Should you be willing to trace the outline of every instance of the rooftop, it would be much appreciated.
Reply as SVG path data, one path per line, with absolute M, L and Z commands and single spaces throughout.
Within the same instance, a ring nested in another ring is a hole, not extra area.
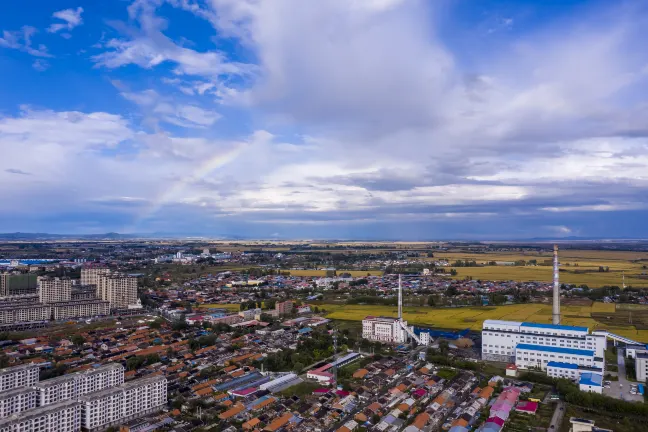
M 567 369 L 578 369 L 578 365 L 577 364 L 562 362 L 551 361 L 547 363 L 547 367 L 553 367 Z
M 580 355 L 594 357 L 594 350 L 584 350 L 568 348 L 551 346 L 547 346 L 530 344 L 517 344 L 515 349 L 522 349 L 547 352 L 552 352 L 565 354 Z
M 561 330 L 567 330 L 576 331 L 587 332 L 590 330 L 586 327 L 576 326 L 557 325 L 551 324 L 547 324 L 528 322 L 521 323 L 521 327 L 543 328 Z
M 580 377 L 579 384 L 583 385 L 596 386 L 602 386 L 602 382 L 603 378 L 601 374 L 591 373 L 587 372 L 589 373 L 582 373 Z
M 24 364 L 20 365 L 6 368 L 0 370 L 0 375 L 8 374 L 27 370 L 34 369 L 34 368 L 38 369 L 40 367 L 36 364 Z
M 90 402 L 99 399 L 124 391 L 154 383 L 161 381 L 166 381 L 166 378 L 162 375 L 155 375 L 130 381 L 115 387 L 108 388 L 95 392 L 87 394 L 78 399 L 83 402 Z

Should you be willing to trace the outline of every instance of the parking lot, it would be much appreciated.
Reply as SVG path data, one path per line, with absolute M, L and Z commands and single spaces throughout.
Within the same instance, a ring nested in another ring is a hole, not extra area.
M 643 402 L 645 398 L 639 394 L 634 395 L 630 393 L 631 385 L 637 383 L 632 383 L 627 380 L 626 375 L 624 353 L 624 349 L 618 349 L 617 359 L 618 363 L 618 375 L 619 381 L 613 381 L 609 384 L 611 388 L 603 388 L 603 394 L 612 397 L 628 401 Z

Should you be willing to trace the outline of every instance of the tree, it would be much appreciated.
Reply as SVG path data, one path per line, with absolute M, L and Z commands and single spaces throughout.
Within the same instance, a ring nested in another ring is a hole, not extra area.
M 161 320 L 157 319 L 156 320 L 151 323 L 150 323 L 149 327 L 153 329 L 160 329 L 162 324 Z
M 444 355 L 447 354 L 447 353 L 449 349 L 449 344 L 447 340 L 441 339 L 438 344 L 440 353 Z
M 428 306 L 435 306 L 434 296 L 430 295 L 427 300 Z
M 299 362 L 295 362 L 293 366 L 293 370 L 297 373 L 299 373 L 303 370 L 305 366 L 304 364 Z
M 453 268 L 450 273 L 452 276 L 456 276 L 458 272 L 457 271 L 457 270 Z
M 77 346 L 82 346 L 85 342 L 85 340 L 81 335 L 75 334 L 70 339 L 72 343 Z

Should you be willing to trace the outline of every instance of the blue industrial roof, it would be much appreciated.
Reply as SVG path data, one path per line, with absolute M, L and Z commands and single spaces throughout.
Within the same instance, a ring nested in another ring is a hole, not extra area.
M 602 379 L 603 379 L 602 375 L 594 373 L 582 373 L 580 377 L 579 384 L 585 385 L 596 386 L 602 386 Z
M 547 363 L 547 367 L 553 367 L 567 369 L 578 369 L 578 365 L 577 364 L 562 362 L 551 361 Z
M 552 346 L 548 346 L 529 344 L 517 344 L 515 349 L 522 349 L 539 351 L 560 353 L 564 354 L 568 354 L 590 356 L 594 356 L 594 350 L 584 350 L 568 348 Z
M 575 326 L 557 325 L 551 324 L 547 324 L 528 322 L 524 322 L 520 325 L 524 327 L 541 328 L 565 330 L 580 331 L 588 332 L 588 327 Z

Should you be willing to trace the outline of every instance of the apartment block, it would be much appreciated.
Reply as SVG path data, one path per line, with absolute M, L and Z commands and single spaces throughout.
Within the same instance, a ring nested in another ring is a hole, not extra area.
M 23 322 L 45 321 L 51 319 L 51 306 L 37 303 L 33 305 L 21 304 L 23 305 L 0 305 L 0 324 L 9 324 Z
M 71 300 L 72 285 L 71 280 L 67 278 L 49 277 L 45 276 L 38 278 L 38 285 L 40 302 L 45 304 L 59 302 L 65 302 Z
M 81 424 L 84 429 L 91 432 L 102 430 L 116 424 L 125 422 L 162 409 L 167 404 L 167 379 L 163 376 L 153 376 L 131 381 L 116 387 L 109 388 L 83 396 L 78 400 L 82 403 L 81 418 Z
M 35 385 L 39 380 L 40 367 L 35 364 L 24 364 L 17 366 L 6 368 L 0 370 L 0 393 L 10 389 Z
M 72 287 L 71 296 L 71 301 L 78 300 L 90 300 L 99 298 L 96 294 L 96 286 L 92 285 L 78 285 Z
M 67 399 L 76 399 L 81 396 L 108 388 L 117 386 L 124 383 L 124 369 L 122 365 L 117 363 L 110 363 L 90 370 L 69 374 L 54 378 L 42 381 L 36 384 L 35 388 L 38 392 L 38 402 L 40 406 L 48 405 L 54 403 Z
M 90 268 L 85 268 L 81 270 L 81 285 L 94 285 L 96 288 L 96 294 L 98 298 L 110 302 L 110 308 L 115 309 L 122 308 L 126 308 L 130 305 L 134 305 L 138 303 L 137 286 L 137 278 L 126 275 L 122 273 L 112 272 L 109 269 L 92 267 Z
M 31 294 L 35 294 L 37 291 L 37 279 L 36 275 L 32 274 L 6 273 L 0 273 L 0 296 L 7 296 Z
M 37 406 L 38 393 L 36 389 L 32 387 L 24 387 L 8 390 L 0 393 L 0 418 L 4 418 L 23 411 L 34 408 Z
M 292 313 L 293 311 L 294 303 L 291 301 L 287 301 L 283 302 L 277 302 L 275 305 L 275 310 L 278 315 L 288 315 Z
M 44 407 L 32 408 L 0 420 L 0 432 L 76 432 L 81 431 L 81 405 L 78 401 L 68 400 Z
M 61 320 L 69 318 L 100 316 L 110 315 L 110 303 L 102 300 L 78 300 L 76 301 L 72 301 L 56 303 L 51 304 L 51 315 L 56 320 Z

